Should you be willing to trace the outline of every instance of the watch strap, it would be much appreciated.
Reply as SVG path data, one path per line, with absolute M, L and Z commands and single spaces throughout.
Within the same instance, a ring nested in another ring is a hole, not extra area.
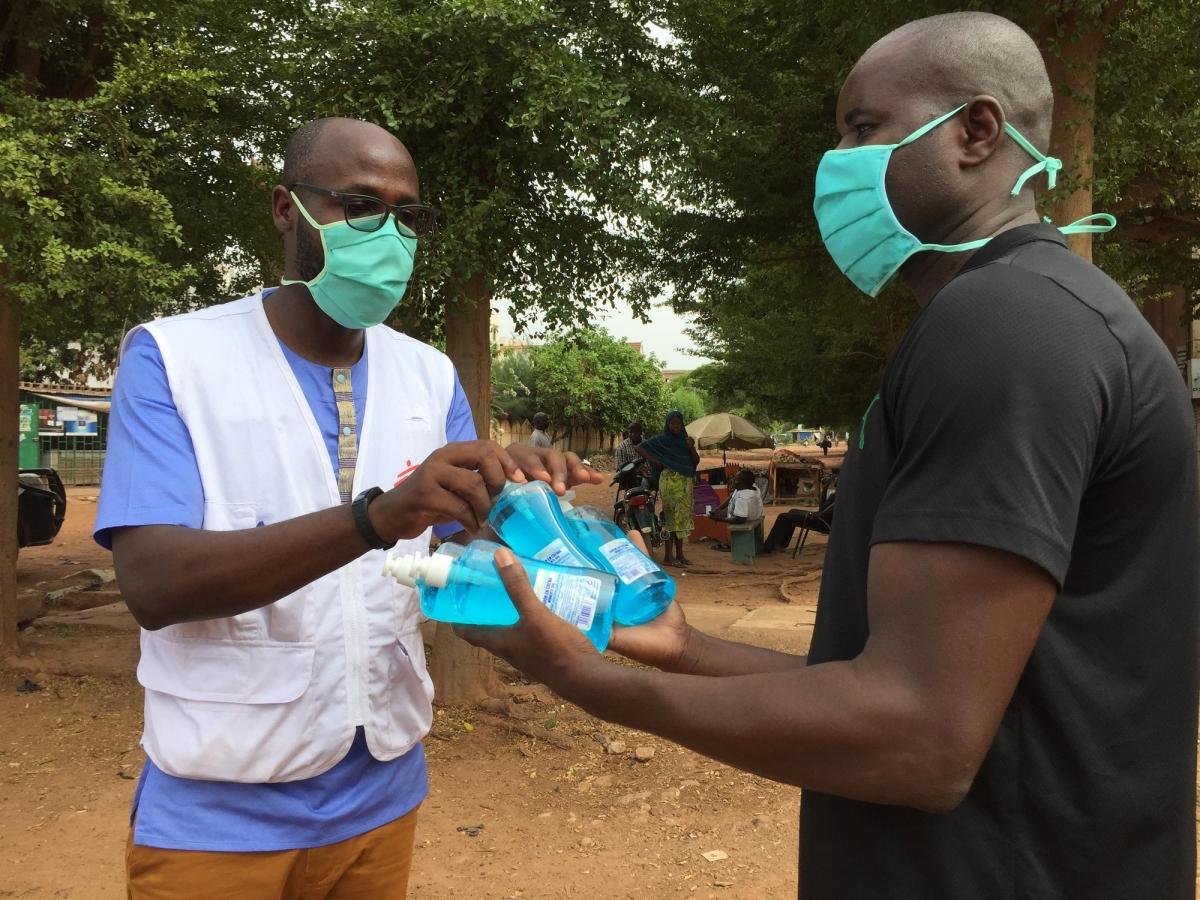
M 351 505 L 351 509 L 357 530 L 366 542 L 374 549 L 389 549 L 395 545 L 396 541 L 386 542 L 378 533 L 371 522 L 368 512 L 369 507 L 372 501 L 383 493 L 382 489 L 377 486 L 366 489 L 355 498 Z

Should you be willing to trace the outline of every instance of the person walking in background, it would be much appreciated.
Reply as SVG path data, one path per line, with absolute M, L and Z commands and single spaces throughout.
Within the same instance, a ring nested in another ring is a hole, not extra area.
M 553 446 L 553 443 L 547 432 L 549 425 L 549 420 L 547 415 L 542 412 L 538 412 L 533 417 L 532 422 L 534 429 L 529 440 L 529 446 L 533 448 L 549 448 Z
M 668 535 L 663 565 L 690 566 L 691 562 L 683 554 L 683 542 L 693 529 L 693 484 L 699 459 L 694 440 L 685 433 L 683 415 L 679 410 L 673 410 L 667 414 L 663 432 L 636 445 L 636 453 L 662 469 L 659 483 L 665 529 Z

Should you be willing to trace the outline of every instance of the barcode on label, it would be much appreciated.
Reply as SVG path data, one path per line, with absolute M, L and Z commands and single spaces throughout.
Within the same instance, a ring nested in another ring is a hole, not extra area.
M 591 629 L 595 620 L 596 610 L 603 585 L 599 579 L 590 576 L 576 575 L 541 568 L 534 577 L 533 588 L 538 598 L 559 617 L 585 631 Z

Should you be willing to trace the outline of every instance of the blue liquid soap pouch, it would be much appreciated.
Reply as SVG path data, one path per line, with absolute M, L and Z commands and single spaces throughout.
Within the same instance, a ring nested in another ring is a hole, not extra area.
M 617 576 L 619 581 L 613 617 L 619 624 L 629 626 L 646 623 L 660 616 L 672 602 L 676 592 L 676 582 L 656 562 L 640 550 L 605 513 L 592 507 L 570 507 L 563 514 L 576 531 L 578 543 L 596 564 Z
M 549 486 L 542 482 L 535 481 L 523 484 L 508 483 L 496 499 L 488 521 L 496 532 L 520 557 L 580 568 L 598 568 L 619 577 L 613 618 L 622 625 L 641 624 L 659 616 L 672 601 L 675 591 L 674 580 L 640 550 L 599 510 L 572 507 L 570 503 L 557 497 Z
M 573 529 L 567 524 L 559 498 L 547 484 L 538 480 L 522 484 L 508 482 L 494 502 L 488 521 L 497 534 L 519 557 L 579 568 L 591 568 L 595 565 L 590 562 L 585 551 L 576 545 Z
M 453 543 L 444 543 L 431 556 L 387 554 L 383 572 L 405 585 L 418 589 L 423 613 L 431 619 L 451 623 L 490 626 L 510 626 L 518 621 L 519 616 L 495 568 L 493 558 L 500 545 L 485 540 L 476 540 L 465 546 Z M 610 574 L 589 569 L 572 568 L 519 557 L 536 595 L 555 614 L 579 628 L 601 652 L 607 647 L 612 627 L 613 602 L 618 581 Z

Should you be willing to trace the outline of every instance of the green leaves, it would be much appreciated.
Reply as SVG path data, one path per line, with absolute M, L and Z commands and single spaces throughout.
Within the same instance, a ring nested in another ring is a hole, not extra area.
M 643 249 L 635 224 L 652 197 L 652 187 L 637 176 L 643 161 L 657 153 L 661 138 L 651 126 L 663 52 L 646 33 L 644 16 L 630 3 L 571 0 L 553 5 L 515 0 L 433 0 L 421 3 L 362 0 L 338 6 L 297 34 L 297 40 L 323 51 L 297 62 L 295 78 L 312 88 L 294 93 L 293 108 L 298 118 L 334 114 L 362 116 L 390 127 L 411 149 L 421 174 L 424 196 L 444 209 L 447 223 L 436 241 L 421 249 L 421 289 L 413 300 L 430 317 L 455 298 L 452 277 L 484 273 L 493 291 L 511 302 L 519 320 L 538 314 L 549 331 L 587 323 L 592 308 L 614 301 L 621 289 L 617 273 L 634 265 Z
M 688 100 L 672 117 L 685 150 L 670 169 L 668 192 L 649 217 L 656 249 L 648 273 L 636 286 L 642 297 L 653 297 L 664 283 L 674 285 L 673 304 L 697 317 L 693 337 L 717 363 L 696 378 L 722 407 L 757 418 L 853 425 L 874 392 L 885 361 L 916 309 L 900 285 L 875 302 L 864 299 L 844 280 L 825 254 L 811 211 L 813 179 L 821 154 L 836 141 L 833 113 L 837 90 L 850 66 L 871 43 L 905 21 L 963 7 L 940 0 L 894 3 L 860 0 L 795 4 L 777 0 L 692 0 L 667 4 L 666 25 L 677 40 L 678 69 Z M 1105 30 L 1097 91 L 1094 208 L 1118 214 L 1119 229 L 1095 242 L 1097 262 L 1139 299 L 1179 284 L 1200 298 L 1200 144 L 1200 41 L 1200 0 L 1146 0 L 1125 6 L 1113 0 L 1062 0 L 1049 5 L 1013 0 L 986 7 L 1064 43 L 1099 17 Z
M 493 394 L 495 410 L 517 420 L 528 420 L 537 410 L 547 413 L 557 432 L 592 429 L 615 434 L 622 433 L 630 421 L 640 418 L 652 431 L 665 416 L 669 397 L 656 359 L 644 357 L 636 348 L 599 330 L 588 329 L 564 336 L 525 351 L 501 356 L 493 367 Z
M 155 3 L 153 12 L 140 3 L 115 0 L 54 0 L 21 19 L 14 40 L 28 49 L 20 70 L 11 56 L 0 71 L 0 256 L 7 267 L 1 288 L 18 304 L 24 341 L 31 354 L 43 346 L 46 366 L 59 360 L 51 350 L 70 340 L 88 340 L 86 359 L 102 369 L 112 364 L 120 337 L 131 324 L 169 311 L 223 299 L 247 284 L 247 251 L 265 216 L 265 193 L 253 183 L 253 131 L 271 119 L 253 104 L 247 69 L 220 69 L 232 57 L 221 49 L 223 42 L 243 43 L 249 21 L 222 11 L 217 3 Z M 258 219 L 238 215 L 248 202 L 259 205 Z M 37 360 L 26 358 L 27 371 L 43 370 Z M 238 96 L 241 114 L 223 99 Z M 225 31 L 199 26 L 207 18 Z

